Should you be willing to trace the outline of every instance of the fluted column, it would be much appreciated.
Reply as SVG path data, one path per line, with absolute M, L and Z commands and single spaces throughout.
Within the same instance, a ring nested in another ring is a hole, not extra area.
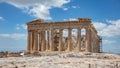
M 91 52 L 93 52 L 94 48 L 94 38 L 95 40 L 94 35 L 92 32 L 91 37 Z
M 46 35 L 47 33 L 46 38 L 46 52 L 48 50 L 49 40 L 49 31 L 46 31 Z
M 45 31 L 42 31 L 42 42 L 41 51 L 45 51 L 45 46 L 46 48 L 45 43 Z
M 27 52 L 30 52 L 31 48 L 29 47 L 31 46 L 30 41 L 31 39 L 30 34 L 31 36 L 30 31 L 28 31 L 27 43 Z
M 54 51 L 54 38 L 53 34 L 54 30 L 51 30 L 51 36 L 50 47 L 50 51 Z
M 71 51 L 71 45 L 72 33 L 72 29 L 70 27 L 68 30 L 68 51 Z
M 86 31 L 86 41 L 87 39 L 86 46 L 86 52 L 91 52 L 91 41 L 90 43 L 91 37 L 91 33 L 89 28 L 87 28 Z
M 91 52 L 91 31 L 89 27 L 89 52 Z M 95 37 L 95 36 L 94 35 L 94 37 Z
M 35 43 L 36 39 L 36 35 L 35 37 L 36 33 L 35 31 L 34 34 L 34 45 L 33 43 L 34 47 L 33 45 L 33 51 L 35 51 L 36 47 L 36 41 Z
M 41 32 L 39 32 L 39 46 L 38 44 L 39 48 L 38 46 L 38 51 L 41 51 L 41 41 L 42 37 L 41 39 L 42 35 L 41 37 Z
M 34 34 L 34 52 L 37 52 L 38 50 L 38 33 L 36 31 Z
M 86 29 L 86 46 L 85 51 L 88 52 L 89 52 L 89 31 L 90 30 Z
M 43 44 L 44 46 L 43 41 L 43 31 L 41 31 L 41 51 L 43 51 Z
M 101 52 L 99 51 L 100 47 L 100 43 L 98 38 L 96 41 L 96 52 Z
M 50 51 L 52 51 L 52 32 L 51 34 L 52 30 L 51 29 L 50 34 Z
M 31 50 L 32 53 L 34 50 L 34 31 L 32 31 L 32 37 L 31 44 L 31 48 L 32 52 Z
M 30 51 L 31 53 L 33 48 L 32 47 L 32 30 L 30 33 Z
M 94 35 L 95 40 L 94 51 L 95 52 L 97 52 L 97 41 L 98 41 L 96 37 Z
M 38 49 L 39 46 L 38 43 L 38 39 L 39 35 L 38 37 L 38 32 L 36 32 L 36 49 L 38 52 L 39 47 Z
M 60 36 L 59 37 L 59 51 L 62 51 L 62 39 L 63 29 L 60 29 L 59 32 Z
M 77 51 L 81 51 L 81 30 L 82 29 L 78 28 L 77 37 L 78 42 L 77 40 L 78 43 L 77 44 Z
M 48 31 L 48 50 L 50 50 L 50 31 Z

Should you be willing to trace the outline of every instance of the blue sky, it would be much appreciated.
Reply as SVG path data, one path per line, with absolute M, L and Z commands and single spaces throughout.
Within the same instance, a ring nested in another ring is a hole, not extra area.
M 22 50 L 26 49 L 27 41 L 27 29 L 25 23 L 40 18 L 44 19 L 46 21 L 59 21 L 70 20 L 74 20 L 79 17 L 84 18 L 91 18 L 92 20 L 92 22 L 98 31 L 98 33 L 103 39 L 103 51 L 107 52 L 111 52 L 120 53 L 120 14 L 120 0 L 0 0 L 0 51 L 4 51 L 8 50 L 11 51 Z

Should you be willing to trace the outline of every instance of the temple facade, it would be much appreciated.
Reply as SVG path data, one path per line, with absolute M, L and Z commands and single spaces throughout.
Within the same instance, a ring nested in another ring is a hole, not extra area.
M 27 52 L 33 53 L 35 52 L 39 52 L 56 51 L 60 52 L 65 51 L 70 51 L 87 52 L 99 52 L 100 50 L 100 38 L 97 34 L 97 32 L 95 28 L 91 22 L 91 19 L 87 18 L 78 18 L 77 20 L 73 21 L 54 22 L 45 22 L 41 19 L 35 20 L 27 23 L 28 32 L 28 36 L 27 41 L 28 39 L 27 46 Z M 75 29 L 76 29 L 75 34 L 76 32 L 76 36 L 73 36 L 72 34 L 72 30 Z M 67 36 L 64 36 L 63 30 L 64 31 L 67 30 Z M 82 35 L 82 29 L 86 30 L 85 31 L 85 33 L 86 34 Z

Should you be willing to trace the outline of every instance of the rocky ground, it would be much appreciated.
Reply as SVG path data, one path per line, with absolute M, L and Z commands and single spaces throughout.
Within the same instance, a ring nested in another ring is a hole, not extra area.
M 34 56 L 26 55 L 22 57 L 12 57 L 0 58 L 0 68 L 120 68 L 120 55 L 111 54 L 103 53 L 91 53 L 81 52 L 83 53 L 79 52 L 71 52 L 67 53 L 55 54 L 50 55 L 48 54 L 44 54 L 36 56 Z

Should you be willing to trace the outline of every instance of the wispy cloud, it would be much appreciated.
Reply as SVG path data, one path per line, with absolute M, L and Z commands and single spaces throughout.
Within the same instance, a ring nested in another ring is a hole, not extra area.
M 72 6 L 70 7 L 76 9 L 77 8 L 81 8 L 78 6 Z
M 16 24 L 16 30 L 24 29 L 25 31 L 27 29 L 27 25 L 23 24 Z
M 119 31 L 120 27 L 120 19 L 116 20 L 108 20 L 106 21 L 107 23 L 98 22 L 94 22 L 93 24 L 97 30 L 99 35 L 106 37 L 120 37 L 120 29 Z
M 7 38 L 11 39 L 18 40 L 26 39 L 27 38 L 27 34 L 24 34 L 15 33 L 11 34 L 0 34 L 0 38 L 2 38 L 6 39 L 4 38 L 9 39 Z
M 67 11 L 69 9 L 67 8 L 63 8 L 64 11 Z
M 20 30 L 20 27 L 16 27 L 16 30 Z
M 69 0 L 2 0 L 2 2 L 5 2 L 14 6 L 20 9 L 21 9 L 27 13 L 37 18 L 48 19 L 52 19 L 50 15 L 50 11 L 49 10 L 55 7 L 60 8 L 65 4 L 69 3 L 71 1 Z M 66 9 L 65 9 L 63 10 L 68 10 Z
M 4 18 L 0 16 L 0 21 L 3 20 L 4 20 Z
M 71 10 L 76 9 L 81 8 L 78 6 L 71 6 L 69 7 L 62 7 L 63 10 L 66 11 L 70 9 L 73 9 Z
M 70 18 L 69 20 L 72 21 L 76 21 L 78 19 L 74 18 Z
M 71 18 L 67 19 L 64 19 L 64 21 L 76 21 L 78 19 L 76 18 Z
M 99 35 L 103 37 L 109 38 L 120 37 L 120 29 L 119 31 L 120 27 L 120 19 L 116 20 L 106 20 L 106 23 L 100 22 L 93 22 L 93 24 L 97 30 Z M 103 45 L 107 45 L 115 43 L 119 43 L 114 39 L 113 40 L 105 39 L 107 40 L 103 39 Z
M 77 6 L 72 6 L 72 8 L 77 8 Z
M 114 40 L 103 40 L 103 45 L 107 45 L 112 44 L 117 42 Z

